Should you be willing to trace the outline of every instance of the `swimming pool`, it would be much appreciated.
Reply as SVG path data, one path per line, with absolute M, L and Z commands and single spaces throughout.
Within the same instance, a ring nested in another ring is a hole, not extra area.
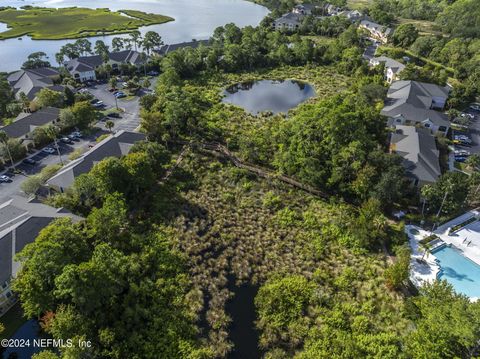
M 480 265 L 478 265 L 469 259 L 462 255 L 460 251 L 454 247 L 446 246 L 433 251 L 432 253 L 438 260 L 441 270 L 437 278 L 446 280 L 453 285 L 455 291 L 466 295 L 471 298 L 480 298 Z

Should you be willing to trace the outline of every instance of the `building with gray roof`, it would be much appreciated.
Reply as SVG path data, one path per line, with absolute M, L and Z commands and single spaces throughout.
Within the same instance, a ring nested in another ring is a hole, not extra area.
M 21 251 L 28 244 L 34 242 L 41 230 L 47 226 L 54 220 L 58 218 L 69 217 L 75 222 L 80 221 L 82 218 L 72 214 L 62 209 L 57 209 L 38 202 L 28 200 L 22 197 L 15 197 L 0 204 L 0 317 L 16 302 L 16 298 L 10 288 L 10 280 L 15 277 L 20 269 L 21 263 L 15 261 L 15 255 Z
M 115 134 L 106 138 L 79 158 L 71 162 L 65 166 L 51 178 L 47 181 L 47 185 L 53 190 L 62 192 L 69 188 L 73 183 L 76 177 L 84 173 L 88 173 L 95 164 L 109 157 L 120 157 L 128 154 L 133 145 L 138 142 L 146 139 L 145 135 L 140 133 L 124 131 L 120 131 Z
M 153 50 L 157 55 L 164 56 L 173 51 L 184 48 L 198 48 L 200 45 L 207 46 L 210 44 L 210 40 L 194 40 L 190 42 L 185 42 L 173 44 L 164 45 L 162 46 L 158 49 Z
M 104 62 L 103 58 L 99 55 L 93 55 L 91 56 L 85 56 L 76 58 L 69 61 L 64 66 L 75 79 L 81 82 L 96 80 L 96 75 L 95 70 L 103 64 Z M 123 64 L 127 64 L 139 67 L 148 62 L 149 58 L 144 54 L 134 50 L 122 50 L 124 51 L 112 52 L 108 54 L 109 59 L 107 63 L 111 65 L 114 70 Z
M 393 30 L 390 28 L 371 21 L 369 20 L 362 20 L 360 23 L 359 27 L 368 31 L 373 38 L 382 42 L 383 43 L 387 43 L 390 35 L 393 33 Z
M 444 108 L 450 91 L 448 87 L 442 87 L 437 85 L 415 81 L 395 81 L 391 85 L 388 91 L 384 108 L 382 109 L 381 114 L 388 117 L 388 124 L 392 126 L 397 125 L 415 125 L 420 124 L 436 133 L 446 134 L 450 127 L 450 122 L 447 115 L 441 112 L 434 110 L 436 109 L 440 110 Z
M 23 113 L 19 115 L 15 121 L 8 125 L 0 128 L 3 131 L 11 138 L 18 139 L 26 145 L 27 145 L 33 141 L 33 132 L 36 128 L 57 123 L 59 120 L 60 109 L 52 107 L 47 107 L 32 113 Z
M 301 24 L 303 17 L 304 16 L 299 14 L 293 13 L 289 13 L 285 14 L 281 17 L 275 20 L 272 25 L 275 30 L 279 30 L 292 31 L 299 28 Z
M 393 81 L 399 80 L 399 74 L 405 69 L 405 65 L 393 59 L 386 56 L 381 56 L 377 57 L 373 57 L 370 61 L 371 66 L 377 66 L 383 63 L 385 67 L 385 77 L 387 81 L 390 85 Z
M 27 96 L 29 100 L 34 100 L 39 91 L 45 88 L 55 91 L 61 92 L 65 91 L 65 87 L 54 83 L 60 79 L 60 74 L 57 70 L 47 67 L 46 68 L 30 69 L 20 70 L 9 75 L 7 79 L 14 92 L 17 99 L 19 99 L 22 92 Z
M 403 165 L 405 168 L 408 176 L 416 186 L 422 186 L 431 183 L 436 182 L 441 173 L 439 162 L 439 153 L 434 136 L 425 128 L 410 126 L 396 125 L 395 132 L 391 135 L 390 146 L 390 151 L 399 155 L 403 158 Z

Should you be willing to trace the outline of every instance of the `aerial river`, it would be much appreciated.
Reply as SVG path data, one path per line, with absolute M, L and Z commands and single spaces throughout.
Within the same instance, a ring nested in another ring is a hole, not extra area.
M 144 27 L 139 30 L 143 33 L 150 30 L 158 32 L 166 44 L 203 39 L 207 39 L 212 35 L 215 28 L 230 23 L 234 23 L 238 26 L 242 27 L 250 25 L 255 26 L 268 14 L 268 10 L 264 7 L 242 0 L 107 0 L 35 0 L 31 1 L 11 0 L 0 0 L 0 6 L 8 6 L 19 7 L 27 5 L 58 8 L 72 6 L 94 8 L 108 8 L 112 10 L 128 9 L 160 14 L 173 17 L 175 21 L 163 24 Z M 19 69 L 29 54 L 38 51 L 42 51 L 48 54 L 51 65 L 57 65 L 54 56 L 62 45 L 76 40 L 32 40 L 29 36 L 24 36 L 19 39 L 0 40 L 0 72 L 9 72 Z M 113 36 L 102 36 L 87 38 L 93 43 L 100 38 L 109 45 Z M 4 25 L 0 23 L 0 32 L 6 29 Z

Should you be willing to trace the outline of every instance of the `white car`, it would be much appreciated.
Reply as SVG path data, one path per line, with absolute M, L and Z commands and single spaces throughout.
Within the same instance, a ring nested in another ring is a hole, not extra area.
M 55 152 L 55 150 L 54 149 L 50 147 L 47 147 L 45 148 L 41 151 L 47 154 L 54 154 Z
M 455 150 L 454 153 L 455 156 L 470 156 L 470 151 L 464 150 Z

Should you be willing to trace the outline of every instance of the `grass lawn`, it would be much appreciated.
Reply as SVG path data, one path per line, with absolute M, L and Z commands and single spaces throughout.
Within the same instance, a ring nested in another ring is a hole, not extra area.
M 360 10 L 365 8 L 369 5 L 371 4 L 372 0 L 347 0 L 347 6 L 351 9 L 356 10 Z
M 16 303 L 12 308 L 0 318 L 0 322 L 5 326 L 4 332 L 0 334 L 0 339 L 6 338 L 10 338 L 18 329 L 22 325 L 28 320 L 23 317 L 23 311 L 20 304 Z
M 77 8 L 76 7 L 55 9 L 53 8 L 46 8 L 30 7 L 19 10 L 10 8 L 0 11 L 0 22 L 6 23 L 9 29 L 7 31 L 0 33 L 0 40 L 28 35 L 37 40 L 52 40 L 81 38 L 105 34 L 117 34 L 129 32 L 143 26 L 155 24 L 159 24 L 175 20 L 172 18 L 161 15 L 144 13 L 139 11 L 125 10 L 121 10 L 117 12 L 113 12 L 108 9 L 99 9 Z
M 436 26 L 435 22 L 433 21 L 423 20 L 419 20 L 403 18 L 397 18 L 398 23 L 400 24 L 409 23 L 414 25 L 418 30 L 421 36 L 422 35 L 442 35 L 442 33 Z

